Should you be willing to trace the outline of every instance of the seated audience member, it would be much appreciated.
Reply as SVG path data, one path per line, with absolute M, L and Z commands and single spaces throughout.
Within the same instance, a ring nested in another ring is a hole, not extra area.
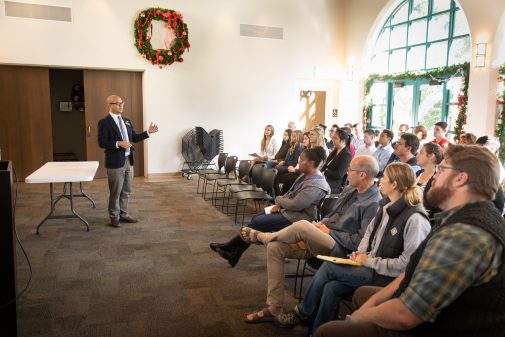
M 363 124 L 361 123 L 358 123 L 354 124 L 351 130 L 354 137 L 351 139 L 351 143 L 356 150 L 361 147 L 364 143 L 364 131 Z
M 264 243 L 267 247 L 267 266 L 268 278 L 267 307 L 246 317 L 246 321 L 252 323 L 273 321 L 275 316 L 281 314 L 284 301 L 284 272 L 285 258 L 300 258 L 305 259 L 319 254 L 343 257 L 356 250 L 365 232 L 368 225 L 377 212 L 381 198 L 378 188 L 374 182 L 374 178 L 378 171 L 377 162 L 370 156 L 360 156 L 353 159 L 349 168 L 348 176 L 349 184 L 340 195 L 333 210 L 328 217 L 315 224 L 304 220 L 296 222 L 276 233 L 263 233 L 247 228 L 243 229 L 241 235 L 247 242 Z
M 475 134 L 471 133 L 466 133 L 462 135 L 461 136 L 461 144 L 468 145 L 472 145 L 476 144 L 477 138 Z
M 388 162 L 389 165 L 392 162 L 400 161 L 409 164 L 413 168 L 416 173 L 421 169 L 417 162 L 415 155 L 419 147 L 419 141 L 417 137 L 413 134 L 409 133 L 404 133 L 396 143 L 395 149 Z M 397 159 L 394 159 L 394 155 Z M 378 175 L 382 177 L 382 174 Z
M 409 133 L 410 129 L 409 125 L 407 124 L 400 124 L 397 131 L 397 140 L 400 139 L 403 134 L 408 133 Z M 397 141 L 393 142 L 393 148 L 396 143 L 395 142 Z
M 375 146 L 376 148 L 379 147 L 379 143 L 378 140 L 381 133 L 381 131 L 377 129 L 374 129 L 375 137 Z
M 432 140 L 432 144 L 433 143 L 440 145 L 443 150 L 450 143 L 446 136 L 448 125 L 446 122 L 441 121 L 434 124 L 434 137 L 436 137 Z
M 274 187 L 276 187 L 276 195 L 284 195 L 290 189 L 294 182 L 299 176 L 300 172 L 298 168 L 298 161 L 296 164 L 287 166 L 287 172 L 276 176 Z M 311 148 L 310 139 L 310 133 L 306 131 L 303 135 L 303 148 L 306 149 Z
M 427 215 L 422 206 L 422 196 L 416 185 L 416 177 L 412 168 L 404 163 L 393 163 L 386 168 L 380 186 L 380 190 L 384 196 L 378 213 L 368 226 L 364 236 L 359 245 L 357 251 L 353 252 L 349 259 L 363 265 L 351 267 L 346 265 L 324 262 L 313 277 L 302 301 L 295 309 L 285 314 L 280 315 L 277 319 L 282 327 L 291 328 L 296 325 L 313 321 L 312 331 L 316 330 L 321 324 L 338 318 L 339 308 L 339 303 L 343 296 L 352 292 L 360 286 L 368 285 L 385 286 L 404 272 L 411 255 L 425 238 L 431 230 Z
M 265 162 L 267 168 L 271 168 L 277 165 L 280 161 L 284 160 L 291 145 L 291 142 L 292 132 L 290 129 L 286 129 L 283 134 L 283 139 L 281 145 L 281 146 L 275 155 L 273 159 L 270 159 Z
M 363 145 L 360 147 L 356 149 L 356 155 L 373 155 L 376 149 L 375 144 L 375 131 L 372 129 L 368 129 L 364 131 Z
M 379 142 L 378 140 L 379 145 L 373 155 L 374 158 L 378 161 L 379 167 L 379 172 L 383 172 L 387 164 L 389 159 L 394 151 L 392 146 L 393 132 L 385 128 L 381 133 L 379 137 Z
M 324 142 L 325 140 L 325 146 L 328 142 L 328 140 L 325 135 L 326 135 L 326 132 L 327 126 L 324 124 L 321 123 L 317 125 L 318 127 L 322 128 L 323 132 Z
M 317 331 L 314 337 L 341 336 L 386 336 L 409 337 L 425 336 L 462 337 L 471 336 L 488 337 L 503 336 L 505 329 L 505 221 L 490 201 L 495 195 L 499 184 L 497 177 L 499 161 L 490 152 L 475 146 L 454 145 L 447 148 L 442 162 L 438 167 L 428 198 L 430 202 L 444 211 L 437 216 L 437 224 L 420 246 L 412 255 L 404 273 L 384 288 L 365 287 L 357 289 L 354 295 L 354 303 L 361 307 L 345 321 L 334 321 L 324 324 Z
M 352 158 L 349 149 L 349 135 L 342 129 L 338 129 L 333 135 L 332 141 L 335 147 L 328 157 L 321 169 L 329 185 L 330 185 L 332 194 L 338 194 L 341 192 L 345 182 L 346 173 Z
M 274 186 L 276 192 L 276 196 L 279 196 L 283 194 L 281 190 L 281 185 L 283 185 L 284 179 L 286 175 L 288 176 L 291 174 L 289 170 L 290 166 L 294 170 L 298 163 L 300 154 L 305 149 L 303 142 L 304 135 L 301 130 L 296 130 L 291 138 L 291 145 L 288 151 L 284 160 L 279 162 L 277 166 L 275 167 L 278 171 L 275 179 Z M 299 174 L 296 174 L 296 177 L 294 177 L 293 182 L 297 178 Z M 285 192 L 287 192 L 288 188 Z
M 416 125 L 418 126 L 414 127 L 413 134 L 417 136 L 421 145 L 422 145 L 427 142 L 428 131 L 427 130 L 423 125 Z
M 355 137 L 352 132 L 352 128 L 349 128 L 345 126 L 340 129 L 344 129 L 349 136 L 351 140 L 349 147 L 351 154 L 352 158 L 354 158 L 356 150 L 356 149 L 352 143 L 353 143 L 353 138 L 355 138 Z
M 417 184 L 423 193 L 423 203 L 430 219 L 433 219 L 435 213 L 441 212 L 439 208 L 430 204 L 428 200 L 427 195 L 431 187 L 436 170 L 436 166 L 443 160 L 443 150 L 438 144 L 430 143 L 426 143 L 422 146 L 417 158 L 418 163 L 422 169 L 418 173 Z
M 333 150 L 334 146 L 332 139 L 333 137 L 333 133 L 339 128 L 337 124 L 333 124 L 329 131 L 329 134 L 330 138 L 328 142 L 326 144 L 329 151 Z
M 479 145 L 483 146 L 486 148 L 494 155 L 498 158 L 499 156 L 500 143 L 497 138 L 493 137 L 485 136 L 481 136 L 483 137 L 479 137 L 476 141 L 476 144 Z M 504 185 L 505 177 L 505 170 L 501 164 L 500 165 L 500 171 L 499 178 L 500 184 Z
M 267 125 L 264 130 L 264 135 L 261 142 L 260 151 L 259 157 L 255 158 L 252 163 L 264 162 L 274 157 L 277 150 L 277 144 L 275 138 L 273 138 L 275 131 L 273 125 Z
M 408 133 L 410 128 L 409 125 L 405 124 L 400 124 L 397 133 L 398 137 L 397 140 L 399 140 L 403 134 Z M 387 164 L 392 163 L 390 162 L 398 161 L 399 158 L 393 153 Z M 392 144 L 393 149 L 397 148 L 396 147 L 397 141 L 394 141 Z
M 287 127 L 289 129 L 293 132 L 297 130 L 296 125 L 297 124 L 293 121 L 289 121 Z
M 323 128 L 319 126 L 314 126 L 309 132 L 310 145 L 313 147 L 320 146 L 324 148 L 328 156 L 329 152 L 327 146 L 326 148 L 326 144 L 324 136 L 324 132 Z
M 262 231 L 277 231 L 290 225 L 294 222 L 302 220 L 311 221 L 316 219 L 317 211 L 317 207 L 321 199 L 330 193 L 330 188 L 322 175 L 317 168 L 326 155 L 324 149 L 320 147 L 312 149 L 307 149 L 302 152 L 300 156 L 300 170 L 302 174 L 295 182 L 290 190 L 283 196 L 275 197 L 275 205 L 271 210 L 271 214 L 260 213 L 253 217 L 247 226 Z M 233 268 L 250 244 L 245 243 L 238 234 L 226 244 L 218 243 L 211 243 L 210 248 L 215 251 L 222 257 L 227 260 Z

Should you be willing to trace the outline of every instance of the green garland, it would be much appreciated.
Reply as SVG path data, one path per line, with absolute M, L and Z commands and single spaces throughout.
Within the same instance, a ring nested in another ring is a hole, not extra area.
M 161 8 L 150 8 L 140 13 L 134 24 L 135 36 L 135 46 L 141 55 L 155 65 L 162 67 L 176 62 L 183 62 L 182 55 L 186 49 L 189 50 L 190 44 L 188 40 L 188 30 L 187 25 L 183 22 L 181 14 L 175 11 Z M 151 38 L 150 30 L 152 30 L 152 20 L 157 20 L 166 22 L 168 27 L 174 31 L 175 37 L 173 45 L 168 49 L 160 49 L 154 50 L 150 42 Z
M 502 105 L 501 109 L 500 120 L 497 127 L 496 134 L 498 138 L 501 145 L 499 152 L 499 156 L 501 163 L 505 162 L 505 88 L 501 94 L 501 97 L 498 96 L 497 103 Z M 502 81 L 505 81 L 505 62 L 499 69 L 499 73 Z
M 366 102 L 363 111 L 364 119 L 363 124 L 369 125 L 373 104 L 367 99 L 374 81 L 400 81 L 422 79 L 430 80 L 434 78 L 437 79 L 447 78 L 453 75 L 461 69 L 462 70 L 463 82 L 462 93 L 458 99 L 459 108 L 458 117 L 454 128 L 455 140 L 459 141 L 460 137 L 463 132 L 464 125 L 466 125 L 468 94 L 469 72 L 470 63 L 466 62 L 466 63 L 433 69 L 428 71 L 408 71 L 403 73 L 387 74 L 382 75 L 378 74 L 372 74 L 365 80 L 365 92 Z

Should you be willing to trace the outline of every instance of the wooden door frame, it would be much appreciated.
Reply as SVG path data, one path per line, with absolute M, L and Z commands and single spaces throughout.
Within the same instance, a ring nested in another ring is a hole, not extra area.
M 309 90 L 314 92 L 317 91 L 321 92 L 325 92 L 326 97 L 325 102 L 325 109 L 324 124 L 328 127 L 333 124 L 332 119 L 332 95 L 333 89 L 329 86 L 306 85 L 298 84 L 295 88 L 295 95 L 300 95 L 301 91 Z M 298 115 L 296 121 L 297 125 L 299 124 Z

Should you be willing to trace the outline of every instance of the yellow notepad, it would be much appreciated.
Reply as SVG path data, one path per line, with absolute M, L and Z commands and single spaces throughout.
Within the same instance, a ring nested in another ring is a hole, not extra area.
M 332 263 L 349 265 L 356 266 L 362 266 L 362 264 L 349 259 L 345 259 L 336 257 L 320 255 L 315 256 L 319 259 L 326 261 L 332 262 Z

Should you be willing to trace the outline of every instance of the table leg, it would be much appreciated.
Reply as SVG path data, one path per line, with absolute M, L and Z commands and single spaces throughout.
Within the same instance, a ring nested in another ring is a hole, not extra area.
M 73 214 L 77 217 L 83 222 L 85 223 L 88 232 L 90 230 L 89 223 L 76 212 L 73 205 L 73 197 L 72 186 L 72 182 L 70 182 L 70 200 L 71 210 Z
M 49 214 L 40 222 L 36 229 L 36 234 L 39 234 L 39 230 L 46 220 L 51 219 L 73 218 L 77 218 L 81 220 L 86 226 L 86 230 L 90 232 L 90 227 L 88 222 L 75 211 L 73 201 L 74 197 L 72 189 L 72 182 L 68 182 L 70 194 L 66 194 L 67 189 L 66 184 L 68 183 L 64 183 L 63 194 L 58 196 L 59 197 L 54 198 L 53 187 L 53 183 L 50 183 L 50 192 L 51 206 Z M 66 198 L 70 200 L 70 208 L 73 215 L 52 215 L 55 210 L 55 204 L 62 198 Z M 91 200 L 88 196 L 83 194 L 75 196 L 84 196 L 88 198 L 93 204 L 93 208 L 95 208 L 95 204 L 93 200 Z M 82 181 L 81 183 L 81 193 L 82 191 Z
M 50 212 L 39 224 L 36 229 L 36 234 L 39 234 L 39 229 L 46 220 L 50 218 L 55 209 L 55 205 L 57 201 L 59 198 L 55 201 L 53 199 L 53 183 L 50 183 L 50 200 L 51 198 Z
M 80 188 L 81 196 L 85 197 L 86 198 L 90 201 L 91 201 L 91 202 L 93 206 L 93 208 L 97 208 L 96 207 L 94 200 L 86 194 L 83 190 L 83 184 L 84 183 L 80 182 Z

